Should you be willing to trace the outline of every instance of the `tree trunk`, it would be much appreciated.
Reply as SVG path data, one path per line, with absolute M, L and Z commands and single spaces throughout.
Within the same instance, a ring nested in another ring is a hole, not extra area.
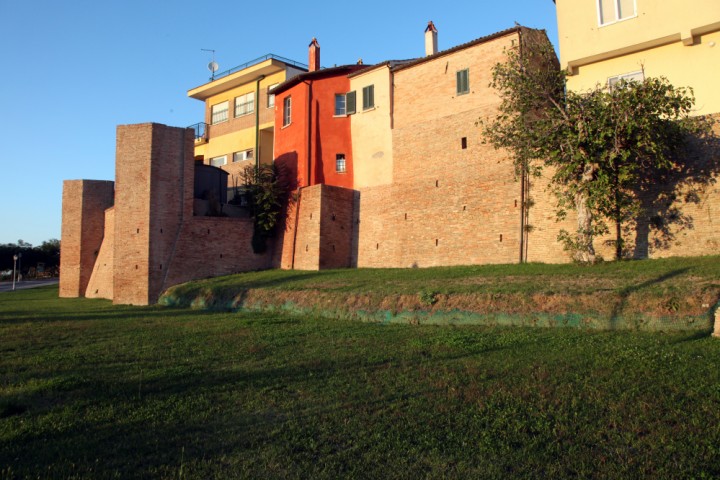
M 587 263 L 594 263 L 596 258 L 593 242 L 592 223 L 593 225 L 593 214 L 587 205 L 587 194 L 581 189 L 575 196 L 575 204 L 577 215 L 577 243 L 578 249 L 575 254 L 575 260 Z M 583 172 L 582 183 L 587 186 L 592 181 L 595 169 L 594 165 L 588 163 Z

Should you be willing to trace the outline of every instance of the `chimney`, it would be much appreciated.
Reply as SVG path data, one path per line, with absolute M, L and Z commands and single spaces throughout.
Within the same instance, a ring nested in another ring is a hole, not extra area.
M 438 35 L 437 30 L 432 21 L 429 21 L 427 27 L 425 31 L 425 50 L 426 56 L 429 56 L 438 53 Z
M 316 38 L 313 38 L 309 46 L 309 67 L 308 71 L 311 72 L 316 71 L 320 69 L 320 46 Z

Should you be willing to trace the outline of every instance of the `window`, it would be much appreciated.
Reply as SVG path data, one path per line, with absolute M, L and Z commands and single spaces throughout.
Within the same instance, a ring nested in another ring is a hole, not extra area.
M 290 125 L 291 121 L 291 97 L 289 96 L 284 99 L 283 104 L 283 126 L 287 126 Z
M 605 25 L 636 16 L 636 9 L 635 0 L 598 0 L 598 9 L 599 25 Z
M 469 93 L 469 69 L 459 70 L 456 74 L 457 84 L 456 90 L 457 95 L 461 95 Z
M 239 96 L 235 98 L 235 115 L 236 117 L 248 114 L 254 112 L 254 100 L 255 96 L 254 91 L 246 94 Z
M 228 102 L 227 101 L 211 106 L 211 124 L 215 124 L 223 122 L 228 120 Z
M 251 149 L 249 150 L 234 152 L 233 157 L 233 162 L 243 161 L 246 160 L 252 160 L 253 158 L 253 150 Z
M 336 172 L 339 173 L 345 173 L 346 171 L 346 164 L 345 155 L 343 154 L 337 154 L 336 157 Z
M 363 110 L 367 110 L 375 107 L 374 100 L 374 85 L 370 85 L 363 88 Z
M 346 116 L 346 94 L 335 94 L 335 116 Z
M 352 92 L 349 92 L 345 95 L 346 99 L 346 112 L 348 115 L 357 113 L 356 112 L 356 92 L 354 91 L 350 91 Z
M 224 155 L 222 156 L 215 157 L 210 159 L 210 165 L 212 166 L 219 167 L 227 164 L 227 157 L 228 156 Z
M 273 84 L 268 87 L 267 102 L 267 108 L 273 108 L 275 104 L 275 95 L 270 93 L 271 90 L 278 86 L 277 82 L 276 84 Z
M 628 82 L 635 81 L 640 82 L 644 81 L 644 75 L 643 71 L 634 72 L 615 76 L 608 78 L 608 85 L 610 89 L 614 88 L 619 82 L 623 81 Z

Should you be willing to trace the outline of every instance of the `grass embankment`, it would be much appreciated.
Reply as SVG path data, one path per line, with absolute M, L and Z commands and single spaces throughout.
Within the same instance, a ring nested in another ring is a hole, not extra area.
M 595 266 L 530 264 L 520 265 L 496 265 L 415 269 L 358 269 L 309 272 L 275 270 L 240 274 L 188 283 L 171 288 L 160 300 L 165 305 L 225 310 L 279 310 L 343 318 L 414 323 L 470 323 L 492 325 L 530 325 L 549 326 L 564 325 L 602 329 L 625 328 L 659 330 L 710 329 L 712 324 L 712 315 L 720 296 L 720 256 L 603 263 Z
M 156 307 L 121 307 L 102 300 L 58 299 L 56 287 L 0 294 L 0 478 L 510 478 L 717 478 L 720 474 L 720 341 L 701 333 L 604 332 L 573 329 L 504 328 L 475 326 L 446 327 L 368 323 L 266 313 L 232 313 Z

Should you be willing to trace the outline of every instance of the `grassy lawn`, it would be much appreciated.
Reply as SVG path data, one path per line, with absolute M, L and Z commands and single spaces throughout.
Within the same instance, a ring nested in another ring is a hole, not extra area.
M 532 264 L 443 267 L 419 269 L 355 269 L 314 271 L 289 271 L 275 270 L 245 273 L 193 282 L 173 287 L 160 299 L 161 303 L 172 306 L 208 308 L 218 310 L 260 310 L 277 309 L 323 316 L 380 321 L 384 318 L 412 323 L 470 323 L 478 325 L 530 325 L 547 326 L 564 325 L 598 329 L 686 330 L 707 330 L 711 328 L 713 312 L 720 300 L 720 255 L 636 261 L 610 262 L 593 266 Z
M 119 307 L 100 300 L 58 299 L 56 287 L 0 294 L 0 478 L 511 478 L 718 478 L 720 472 L 720 340 L 709 338 L 706 332 L 672 334 L 529 328 L 448 327 L 378 324 L 266 314 L 227 313 L 156 307 Z

